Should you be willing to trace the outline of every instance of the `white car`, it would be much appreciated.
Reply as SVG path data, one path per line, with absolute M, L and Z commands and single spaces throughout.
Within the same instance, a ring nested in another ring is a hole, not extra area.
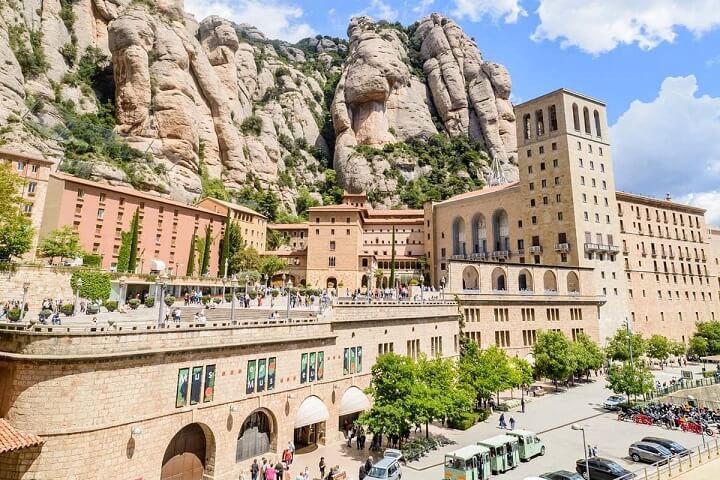
M 614 395 L 607 398 L 603 404 L 603 408 L 610 410 L 615 410 L 619 409 L 621 405 L 625 404 L 629 400 L 623 395 Z
M 405 462 L 403 455 L 401 450 L 388 448 L 389 449 L 385 449 L 384 454 L 384 458 L 389 458 L 396 459 L 400 462 Z

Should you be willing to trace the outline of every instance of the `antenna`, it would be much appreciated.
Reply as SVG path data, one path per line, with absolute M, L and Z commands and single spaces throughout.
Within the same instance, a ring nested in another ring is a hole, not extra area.
M 509 182 L 502 169 L 500 162 L 497 157 L 494 156 L 491 165 L 490 169 L 491 169 L 490 175 L 488 180 L 489 186 L 497 186 L 505 184 Z

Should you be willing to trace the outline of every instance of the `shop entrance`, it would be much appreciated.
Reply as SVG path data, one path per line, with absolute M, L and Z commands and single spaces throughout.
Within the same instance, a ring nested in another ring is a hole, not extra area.
M 325 444 L 326 423 L 329 418 L 329 412 L 323 401 L 318 396 L 308 396 L 301 404 L 296 415 L 294 427 L 294 442 L 299 449 L 306 447 L 312 447 Z
M 294 431 L 294 444 L 299 448 L 317 445 L 325 445 L 325 438 L 326 422 L 319 422 L 321 423 L 312 424 L 297 428 Z

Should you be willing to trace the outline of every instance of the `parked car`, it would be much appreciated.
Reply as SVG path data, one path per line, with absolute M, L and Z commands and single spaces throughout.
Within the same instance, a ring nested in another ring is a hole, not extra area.
M 365 480 L 400 480 L 402 475 L 400 463 L 397 458 L 389 458 L 385 457 L 375 464 L 372 467 L 365 478 Z
M 402 451 L 398 449 L 387 448 L 384 452 L 384 458 L 391 458 L 396 459 L 402 463 L 405 463 L 405 459 L 403 458 Z
M 674 455 L 686 456 L 690 454 L 690 450 L 676 442 L 664 438 L 658 437 L 645 437 L 640 441 L 644 442 L 661 445 L 670 451 Z
M 614 480 L 619 478 L 628 479 L 636 478 L 636 476 L 612 460 L 600 457 L 592 457 L 588 459 L 589 473 L 588 477 L 586 471 L 585 458 L 576 461 L 576 471 L 587 480 Z
M 564 470 L 558 471 L 545 473 L 540 475 L 541 478 L 548 480 L 583 480 L 583 478 L 577 473 Z
M 628 455 L 636 462 L 642 461 L 648 463 L 665 462 L 672 456 L 672 452 L 663 446 L 655 443 L 646 442 L 640 441 L 641 442 L 636 442 L 630 445 L 628 449 Z
M 627 403 L 628 399 L 623 395 L 613 395 L 608 397 L 603 404 L 603 408 L 610 410 L 616 410 L 620 408 L 623 404 Z

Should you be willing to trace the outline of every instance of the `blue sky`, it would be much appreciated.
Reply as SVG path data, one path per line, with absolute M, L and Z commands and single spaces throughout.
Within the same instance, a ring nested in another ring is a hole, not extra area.
M 514 102 L 525 101 L 563 86 L 607 102 L 618 188 L 659 197 L 670 191 L 675 199 L 707 208 L 712 223 L 720 224 L 720 5 L 717 0 L 456 0 L 368 0 L 364 1 L 296 0 L 186 0 L 186 7 L 199 18 L 215 13 L 236 21 L 254 24 L 269 36 L 292 41 L 319 33 L 345 38 L 348 19 L 356 13 L 408 24 L 431 11 L 451 16 L 477 43 L 485 59 L 505 64 L 512 75 Z

